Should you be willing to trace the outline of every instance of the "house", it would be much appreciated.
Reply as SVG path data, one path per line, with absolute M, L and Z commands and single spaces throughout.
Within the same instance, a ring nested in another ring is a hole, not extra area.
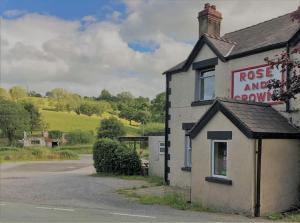
M 204 10 L 200 11 L 198 16 L 199 26 L 199 39 L 187 59 L 170 69 L 164 72 L 166 78 L 165 167 L 165 181 L 171 185 L 191 189 L 191 202 L 198 202 L 205 206 L 219 210 L 233 212 L 244 213 L 257 216 L 269 213 L 288 210 L 299 203 L 299 167 L 300 153 L 299 142 L 300 134 L 296 126 L 300 126 L 300 102 L 299 98 L 286 103 L 272 101 L 272 93 L 267 89 L 266 84 L 270 79 L 282 79 L 289 75 L 289 71 L 282 73 L 280 68 L 267 66 L 264 61 L 265 56 L 271 58 L 283 51 L 291 51 L 299 45 L 300 36 L 299 23 L 292 21 L 291 13 L 242 29 L 220 36 L 222 15 L 214 5 L 205 4 Z

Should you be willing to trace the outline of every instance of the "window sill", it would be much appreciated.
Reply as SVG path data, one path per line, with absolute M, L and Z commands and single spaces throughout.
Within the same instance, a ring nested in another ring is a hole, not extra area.
M 232 180 L 227 179 L 218 177 L 205 177 L 205 180 L 209 182 L 223 184 L 228 185 L 232 185 Z
M 214 104 L 212 103 L 216 100 L 213 99 L 211 100 L 201 100 L 192 102 L 191 105 L 192 107 L 197 106 L 209 105 Z
M 181 169 L 182 171 L 191 172 L 191 167 L 182 167 Z

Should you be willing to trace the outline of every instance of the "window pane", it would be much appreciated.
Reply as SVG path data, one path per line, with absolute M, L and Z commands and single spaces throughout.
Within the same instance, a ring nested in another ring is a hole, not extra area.
M 214 85 L 215 77 L 215 72 L 216 71 L 213 70 L 209 71 L 203 72 L 199 74 L 198 82 L 197 87 L 198 85 L 199 99 L 202 100 L 209 100 L 214 98 L 215 96 L 215 89 Z
M 191 140 L 190 136 L 186 135 L 185 137 L 185 141 L 184 156 L 184 166 L 187 167 L 191 167 L 192 153 Z
M 215 80 L 214 76 L 210 76 L 212 77 L 208 77 L 204 79 L 203 80 L 204 83 L 203 86 L 204 84 L 203 88 L 204 86 L 203 93 L 203 100 L 209 100 L 214 98 L 215 97 L 214 92 L 215 92 L 214 85 L 214 78 Z
M 160 143 L 159 147 L 159 151 L 160 153 L 164 153 L 165 151 L 165 143 Z
M 212 174 L 217 175 L 226 176 L 227 166 L 226 167 L 227 161 L 227 143 L 225 142 L 214 142 L 214 173 Z

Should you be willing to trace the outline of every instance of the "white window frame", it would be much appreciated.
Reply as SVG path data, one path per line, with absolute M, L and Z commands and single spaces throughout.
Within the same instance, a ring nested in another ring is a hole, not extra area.
M 159 142 L 159 149 L 158 147 L 159 151 L 160 156 L 161 155 L 165 154 L 165 142 Z M 164 152 L 161 152 L 161 148 L 164 148 Z M 163 147 L 162 145 L 163 143 Z
M 191 139 L 189 135 L 185 134 L 184 139 L 184 167 L 190 167 L 191 169 L 192 165 L 192 148 Z
M 211 169 L 212 173 L 211 173 L 213 177 L 223 178 L 227 179 L 228 177 L 228 141 L 226 140 L 212 140 L 211 151 L 211 158 L 212 156 L 211 163 Z M 213 173 L 215 172 L 214 165 L 214 160 L 215 156 L 214 158 L 215 150 L 215 142 L 225 142 L 226 144 L 226 152 L 227 156 L 226 163 L 226 176 L 221 175 L 217 175 Z
M 201 101 L 212 100 L 216 97 L 215 94 L 215 76 L 216 78 L 215 68 L 211 68 L 209 69 L 201 70 L 197 70 L 196 80 L 196 100 Z M 214 95 L 213 97 L 209 99 L 205 99 L 205 96 L 203 92 L 203 95 L 201 94 L 202 90 L 201 84 L 202 86 L 202 81 L 203 81 L 207 78 L 212 78 L 210 77 L 214 77 Z M 214 75 L 211 75 L 207 77 L 203 77 L 203 74 L 206 72 L 211 72 L 209 71 L 214 71 Z

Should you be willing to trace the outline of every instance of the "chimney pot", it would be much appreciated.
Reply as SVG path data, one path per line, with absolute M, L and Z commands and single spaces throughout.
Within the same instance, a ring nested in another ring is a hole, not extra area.
M 204 10 L 200 11 L 198 15 L 199 27 L 199 38 L 205 33 L 219 37 L 220 35 L 220 29 L 222 17 L 222 14 L 218 11 L 216 9 L 216 5 L 211 5 L 208 3 L 207 2 L 204 6 Z

